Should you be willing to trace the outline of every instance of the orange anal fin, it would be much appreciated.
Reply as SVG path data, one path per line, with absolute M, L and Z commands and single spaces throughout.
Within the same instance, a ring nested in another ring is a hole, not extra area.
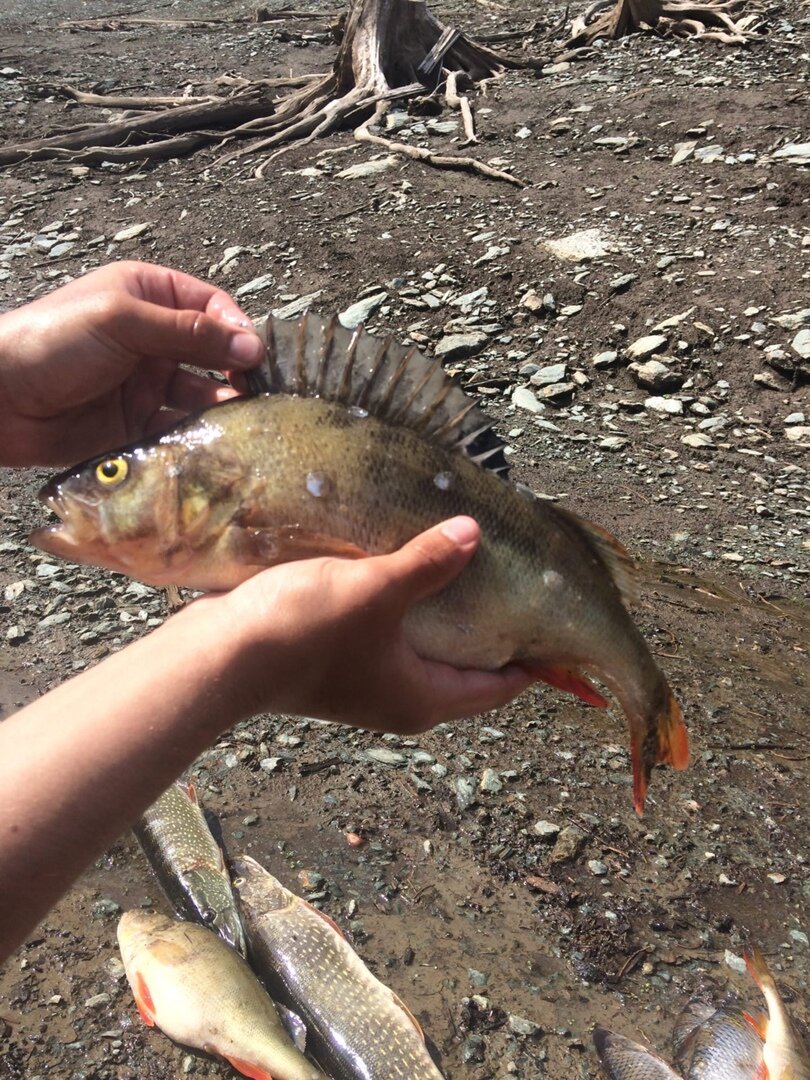
M 652 768 L 658 764 L 667 764 L 679 770 L 686 768 L 689 763 L 689 740 L 680 707 L 667 686 L 662 707 L 636 719 L 631 716 L 631 760 L 632 764 L 634 805 L 638 816 L 642 815 Z
M 328 925 L 340 938 L 345 940 L 345 934 L 334 920 L 322 911 L 306 901 L 302 901 L 310 911 L 316 915 Z
M 547 664 L 535 663 L 530 661 L 519 664 L 527 673 L 551 686 L 573 694 L 589 705 L 600 708 L 608 707 L 608 702 L 592 683 L 584 675 L 572 668 Z
M 227 1057 L 228 1062 L 240 1073 L 251 1080 L 273 1080 L 272 1075 L 260 1066 L 251 1063 L 237 1058 Z
M 401 999 L 399 996 L 392 992 L 393 998 L 396 1004 L 405 1014 L 413 1026 L 423 1043 L 425 1042 L 425 1036 L 420 1024 L 414 1015 Z
M 743 1014 L 744 1018 L 754 1029 L 763 1041 L 767 1038 L 768 1024 L 768 1017 L 761 1013 L 754 1014 L 744 1011 Z
M 135 980 L 132 990 L 137 1009 L 144 1023 L 148 1026 L 155 1027 L 154 1010 L 154 1002 L 143 977 L 140 973 L 136 973 Z
M 242 557 L 248 562 L 255 561 L 267 566 L 309 558 L 327 556 L 352 559 L 368 557 L 368 552 L 349 542 L 335 537 L 308 531 L 297 526 L 287 526 L 269 529 L 248 527 L 241 530 L 240 544 Z

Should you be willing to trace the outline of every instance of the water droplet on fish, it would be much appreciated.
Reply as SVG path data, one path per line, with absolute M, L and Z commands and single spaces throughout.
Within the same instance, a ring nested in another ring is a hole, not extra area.
M 306 481 L 307 490 L 314 498 L 321 498 L 330 494 L 334 486 L 330 477 L 324 472 L 317 470 L 313 470 L 307 474 Z
M 563 578 L 557 571 L 551 570 L 546 570 L 543 574 L 543 582 L 545 586 L 551 589 L 558 589 L 563 583 Z
M 350 406 L 348 411 L 354 418 L 361 419 L 367 418 L 369 414 L 367 410 L 359 406 L 354 405 Z
M 443 491 L 449 490 L 453 482 L 453 473 L 444 471 L 439 473 L 434 476 L 434 483 L 436 487 Z

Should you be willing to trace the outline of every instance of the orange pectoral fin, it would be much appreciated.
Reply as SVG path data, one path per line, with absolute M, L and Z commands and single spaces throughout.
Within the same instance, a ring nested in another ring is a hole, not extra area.
M 240 1073 L 251 1080 L 273 1080 L 271 1074 L 261 1067 L 237 1058 L 228 1057 L 226 1060 Z
M 405 1004 L 399 996 L 392 992 L 393 999 L 397 1005 L 405 1014 L 413 1026 L 423 1043 L 425 1042 L 425 1036 L 422 1028 L 419 1022 L 410 1010 Z
M 151 1027 L 155 1026 L 154 1011 L 154 1002 L 143 977 L 139 972 L 135 974 L 134 984 L 132 987 L 133 994 L 137 1009 L 143 1021 L 146 1025 Z
M 608 702 L 592 683 L 584 675 L 572 668 L 547 664 L 529 662 L 521 662 L 520 666 L 531 676 L 544 682 L 551 686 L 573 694 L 587 704 L 599 708 L 604 708 L 608 707 Z
M 768 1026 L 768 1017 L 764 1014 L 760 1012 L 754 1014 L 744 1011 L 743 1014 L 744 1018 L 757 1033 L 764 1042 L 767 1038 Z

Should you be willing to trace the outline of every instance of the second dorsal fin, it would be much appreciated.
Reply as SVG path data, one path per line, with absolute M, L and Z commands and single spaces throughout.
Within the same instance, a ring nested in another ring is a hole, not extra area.
M 407 348 L 390 338 L 373 337 L 361 327 L 350 332 L 334 318 L 328 321 L 309 313 L 296 320 L 284 320 L 269 316 L 256 322 L 256 330 L 267 347 L 266 361 L 247 375 L 251 393 L 280 393 L 319 398 L 362 410 L 385 422 L 414 430 L 427 440 L 462 453 L 481 466 L 504 476 L 509 471 L 502 442 L 492 429 L 492 422 L 472 398 L 443 371 L 442 366 L 414 348 Z

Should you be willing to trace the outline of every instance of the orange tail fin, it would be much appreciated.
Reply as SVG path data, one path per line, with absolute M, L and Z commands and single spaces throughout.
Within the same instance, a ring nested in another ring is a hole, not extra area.
M 663 704 L 646 717 L 640 725 L 631 725 L 631 756 L 633 772 L 634 805 L 638 816 L 642 814 L 652 768 L 657 764 L 667 764 L 677 769 L 685 769 L 689 763 L 689 740 L 680 707 L 667 686 Z

